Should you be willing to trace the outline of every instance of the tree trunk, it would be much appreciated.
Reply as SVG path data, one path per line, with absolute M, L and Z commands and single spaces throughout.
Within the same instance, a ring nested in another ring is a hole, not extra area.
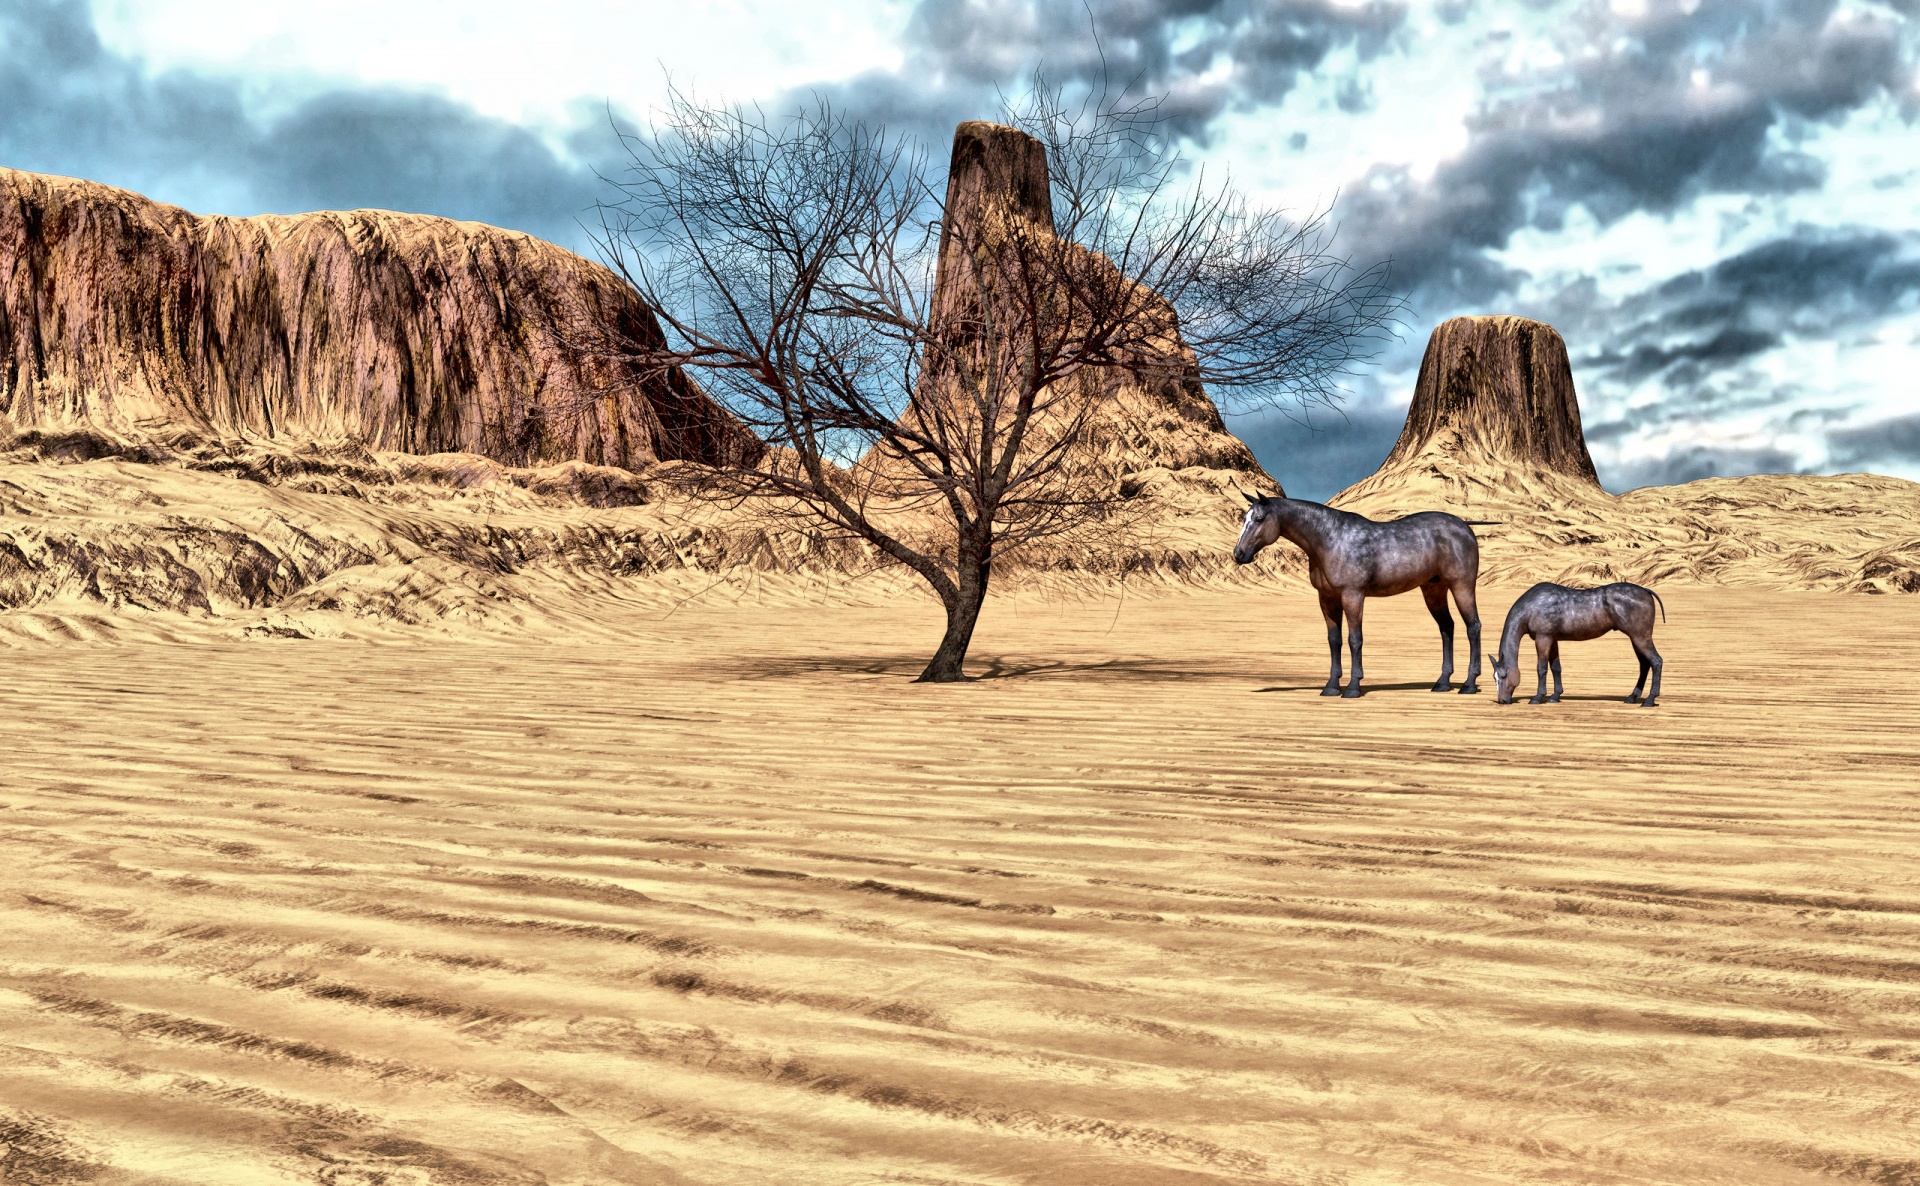
M 962 565 L 954 598 L 947 605 L 947 628 L 938 649 L 916 682 L 960 682 L 965 680 L 963 665 L 988 588 L 990 563 Z

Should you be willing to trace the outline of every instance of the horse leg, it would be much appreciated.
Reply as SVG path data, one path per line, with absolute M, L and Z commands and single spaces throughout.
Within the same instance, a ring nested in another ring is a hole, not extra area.
M 1479 692 L 1477 681 L 1482 668 L 1481 620 L 1477 612 L 1477 596 L 1475 583 L 1470 579 L 1454 583 L 1452 591 L 1455 604 L 1467 629 L 1469 648 L 1469 664 L 1465 680 L 1459 690 L 1463 694 L 1474 694 Z
M 1342 594 L 1342 609 L 1348 623 L 1348 640 L 1351 660 L 1349 681 L 1341 695 L 1346 698 L 1358 698 L 1361 694 L 1361 683 L 1363 676 L 1362 649 L 1363 643 L 1362 621 L 1365 595 L 1357 590 L 1348 590 Z
M 1651 672 L 1651 685 L 1642 703 L 1644 707 L 1652 707 L 1656 706 L 1661 684 L 1662 659 L 1653 644 L 1650 630 L 1645 637 L 1632 639 L 1637 654 L 1641 661 L 1644 671 L 1649 668 Z
M 1327 626 L 1327 636 L 1330 653 L 1330 672 L 1328 680 L 1320 694 L 1324 696 L 1336 696 L 1340 694 L 1340 681 L 1342 672 L 1340 631 L 1341 625 L 1341 602 L 1337 594 L 1321 593 L 1320 604 Z
M 1625 699 L 1625 704 L 1640 704 L 1642 690 L 1646 684 L 1651 665 L 1639 641 L 1629 634 L 1629 638 L 1639 662 L 1639 674 L 1633 689 Z
M 1437 577 L 1421 587 L 1426 605 L 1437 624 L 1440 632 L 1442 647 L 1442 669 L 1438 680 L 1431 690 L 1435 692 L 1446 692 L 1452 690 L 1451 677 L 1453 671 L 1454 633 L 1454 622 L 1446 604 L 1447 590 Z
M 1557 703 L 1561 701 L 1563 691 L 1562 672 L 1559 653 L 1558 641 L 1556 638 L 1548 655 L 1548 660 L 1553 678 L 1554 690 L 1548 702 Z
M 1536 694 L 1528 700 L 1530 704 L 1543 704 L 1546 700 L 1546 686 L 1550 652 L 1556 641 L 1549 637 L 1542 635 L 1535 637 L 1537 656 L 1537 671 L 1538 685 Z

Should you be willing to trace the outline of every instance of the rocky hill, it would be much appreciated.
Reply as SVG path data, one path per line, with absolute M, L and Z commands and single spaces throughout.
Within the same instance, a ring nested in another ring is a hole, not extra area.
M 1378 471 L 1332 499 L 1333 505 L 1382 519 L 1435 508 L 1497 523 L 1480 529 L 1483 579 L 1515 583 L 1549 579 L 1580 586 L 1626 579 L 1648 585 L 1668 581 L 1865 592 L 1920 592 L 1920 484 L 1876 475 L 1766 475 L 1705 480 L 1614 495 L 1601 488 L 1585 444 L 1566 344 L 1551 327 L 1521 317 L 1457 317 L 1433 330 L 1402 435 Z
M 91 182 L 0 169 L 0 413 L 16 433 L 54 435 L 83 432 L 119 439 L 205 440 L 253 436 L 284 442 L 345 442 L 404 453 L 468 452 L 520 467 L 569 460 L 638 470 L 664 459 L 729 465 L 757 454 L 754 437 L 681 374 L 649 375 L 613 356 L 622 341 L 658 340 L 660 328 L 635 293 L 606 269 L 531 236 L 473 223 L 371 210 L 246 218 L 204 217 Z
M 1038 501 L 1081 508 L 1082 524 L 1002 554 L 1005 569 L 1108 574 L 1148 572 L 1183 581 L 1231 576 L 1230 544 L 1246 508 L 1240 492 L 1279 493 L 1281 488 L 1242 441 L 1232 434 L 1199 381 L 1115 366 L 1088 367 L 1047 391 L 1025 430 L 1024 457 L 1057 457 L 1037 494 Z M 1172 308 L 1155 294 L 1127 284 L 1103 257 L 1056 236 L 1045 145 L 1019 129 L 981 121 L 960 123 L 954 137 L 932 309 L 934 329 L 952 357 L 966 357 L 966 343 L 983 320 L 1000 316 L 1053 333 L 1048 317 L 1072 318 L 1070 308 L 1036 311 L 1024 296 L 996 299 L 982 290 L 998 285 L 1023 293 L 1036 275 L 1056 287 L 1084 277 L 1090 289 L 1116 284 L 1141 297 L 1147 316 L 1166 326 L 1155 347 L 1192 360 Z M 965 382 L 954 385 L 932 364 L 906 416 L 924 418 L 924 432 L 959 442 L 981 438 L 983 413 Z M 924 503 L 932 488 L 913 467 L 877 448 L 861 465 L 884 476 L 880 487 L 904 502 Z M 1298 558 L 1277 556 L 1261 567 L 1284 568 Z M 1003 421 L 992 433 L 1003 440 L 1011 427 Z
M 1083 406 L 1091 409 L 1075 463 L 1078 480 L 1137 484 L 1147 471 L 1206 470 L 1251 489 L 1278 491 L 1279 487 L 1241 440 L 1228 431 L 1213 401 L 1197 381 L 1140 375 L 1115 366 L 1083 370 L 1075 382 L 1087 390 L 1063 402 L 1076 413 Z M 1045 146 L 1016 128 L 979 121 L 958 124 L 954 141 L 945 210 L 946 227 L 968 226 L 967 240 L 990 252 L 999 238 L 991 224 L 1019 221 L 1029 233 L 1051 238 L 1055 233 Z M 943 231 L 934 305 L 937 321 L 968 304 L 974 270 L 959 260 L 958 236 Z M 1153 293 L 1144 294 L 1165 320 L 1173 352 L 1192 358 L 1180 337 L 1174 312 Z M 1106 262 L 1069 243 L 1066 248 L 1112 274 Z

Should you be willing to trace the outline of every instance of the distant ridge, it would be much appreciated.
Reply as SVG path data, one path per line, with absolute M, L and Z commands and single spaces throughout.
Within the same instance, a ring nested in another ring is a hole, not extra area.
M 265 437 L 285 441 L 352 441 L 374 449 L 420 454 L 461 450 L 515 465 L 578 461 L 638 470 L 664 459 L 725 464 L 757 456 L 759 444 L 746 429 L 679 372 L 647 373 L 611 355 L 621 340 L 658 341 L 659 325 L 635 293 L 605 268 L 530 236 L 469 222 L 372 210 L 245 218 L 201 216 L 93 182 L 0 169 L 0 413 L 19 432 L 93 431 L 119 436 Z

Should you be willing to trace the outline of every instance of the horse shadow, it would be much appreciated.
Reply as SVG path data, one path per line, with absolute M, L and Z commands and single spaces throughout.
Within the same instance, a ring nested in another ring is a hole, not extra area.
M 1383 683 L 1382 684 L 1362 683 L 1362 695 L 1385 691 L 1430 691 L 1432 686 L 1431 682 Z M 1325 685 L 1323 681 L 1307 685 L 1287 685 L 1258 688 L 1253 690 L 1255 694 L 1297 692 L 1309 692 L 1319 693 Z

